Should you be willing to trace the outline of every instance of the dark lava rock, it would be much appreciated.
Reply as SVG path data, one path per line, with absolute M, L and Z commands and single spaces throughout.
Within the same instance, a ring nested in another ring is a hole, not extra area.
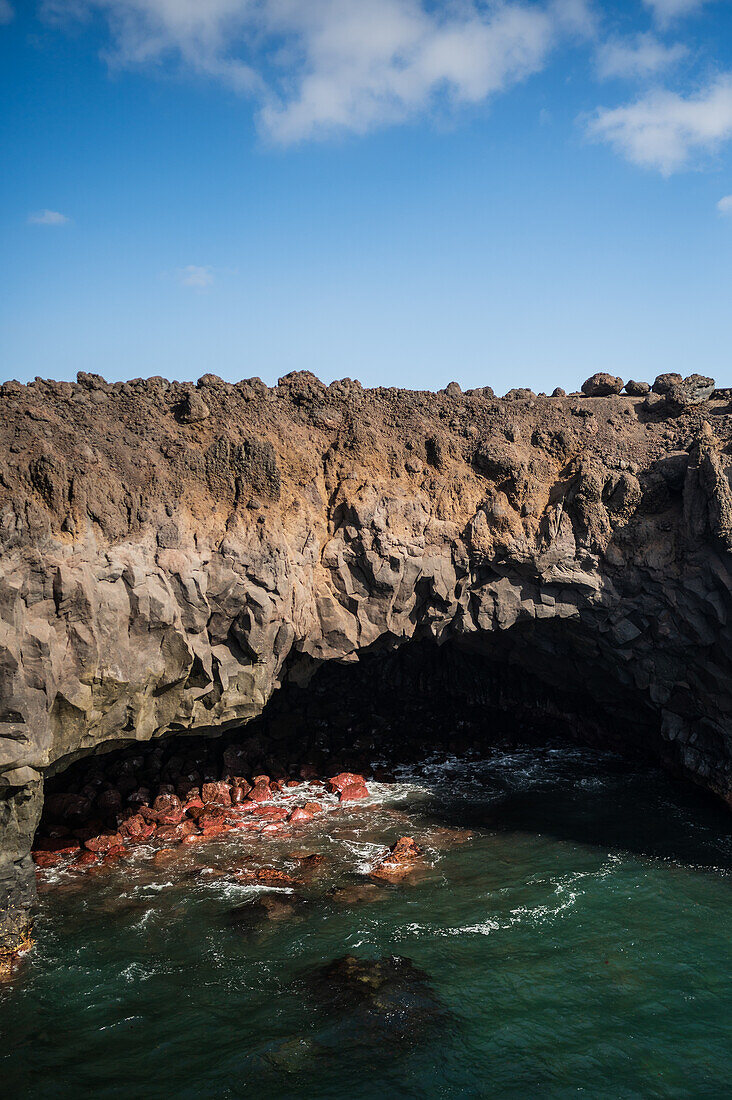
M 694 374 L 681 381 L 671 385 L 665 395 L 666 403 L 670 411 L 679 413 L 689 408 L 703 404 L 710 399 L 715 387 L 715 380 L 709 377 Z
M 650 390 L 650 385 L 646 382 L 641 382 L 630 380 L 625 385 L 624 392 L 630 396 L 636 396 L 638 397 L 647 395 Z
M 656 394 L 665 395 L 671 386 L 682 381 L 682 376 L 674 372 L 659 375 L 655 380 L 652 387 L 652 391 Z
M 306 982 L 322 1010 L 338 1016 L 343 1027 L 353 1030 L 354 1039 L 409 1045 L 424 1040 L 434 1028 L 445 1022 L 445 1011 L 431 986 L 428 974 L 417 967 L 410 959 L 397 956 L 384 956 L 378 959 L 361 959 L 347 954 L 327 964 L 310 975 Z
M 586 380 L 581 387 L 582 393 L 589 397 L 597 397 L 615 395 L 621 393 L 623 386 L 623 381 L 622 379 L 603 372 L 598 372 Z

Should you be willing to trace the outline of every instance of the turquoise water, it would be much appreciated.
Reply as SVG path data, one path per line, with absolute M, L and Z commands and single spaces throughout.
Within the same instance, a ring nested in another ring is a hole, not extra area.
M 54 872 L 42 888 L 36 948 L 10 986 L 0 987 L 0 1072 L 7 1097 L 107 1097 L 430 1097 L 722 1097 L 730 1094 L 732 1052 L 731 847 L 727 811 L 650 771 L 634 770 L 613 757 L 562 746 L 498 752 L 487 760 L 434 758 L 421 768 L 401 769 L 395 783 L 376 785 L 371 803 L 335 812 L 290 838 L 227 839 L 154 860 L 148 852 L 92 878 Z M 346 984 L 331 998 L 322 967 L 349 954 L 365 962 L 391 956 L 407 959 L 397 977 L 365 997 Z M 406 833 L 427 847 L 426 866 L 406 882 L 333 894 L 369 882 L 368 873 L 387 845 Z M 273 865 L 301 875 L 295 852 L 322 852 L 327 861 L 294 890 L 269 891 L 236 883 L 231 873 L 238 866 Z

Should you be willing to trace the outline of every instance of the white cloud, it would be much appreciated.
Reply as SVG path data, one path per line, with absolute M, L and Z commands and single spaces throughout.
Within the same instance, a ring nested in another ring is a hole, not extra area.
M 630 39 L 616 39 L 603 43 L 597 50 L 597 65 L 598 75 L 602 78 L 621 78 L 640 79 L 655 75 L 676 64 L 688 54 L 688 48 L 680 43 L 666 45 L 653 35 L 647 33 L 638 35 Z
M 174 60 L 188 70 L 219 80 L 237 91 L 253 94 L 260 101 L 260 124 L 275 141 L 290 142 L 340 131 L 362 132 L 389 123 L 405 120 L 429 108 L 441 94 L 455 104 L 477 104 L 542 68 L 553 48 L 566 37 L 590 32 L 593 22 L 588 0 L 546 0 L 544 6 L 513 0 L 487 5 L 480 0 L 447 0 L 442 5 L 426 0 L 49 0 L 47 0 L 46 15 L 78 17 L 99 10 L 107 17 L 114 43 L 113 59 L 121 65 L 164 64 Z
M 0 0 L 0 25 L 8 24 L 13 20 L 15 13 L 13 8 L 9 0 Z
M 590 137 L 606 142 L 632 162 L 645 167 L 656 168 L 666 175 L 687 166 L 694 155 L 712 152 L 722 143 L 732 137 L 732 74 L 723 74 L 698 94 L 686 97 L 667 91 L 655 91 L 628 105 L 609 109 L 601 108 L 586 122 Z
M 732 215 L 732 193 L 720 199 L 716 205 L 718 212 L 723 215 Z
M 203 289 L 212 285 L 214 281 L 214 274 L 212 268 L 208 266 L 190 265 L 178 270 L 178 276 L 180 281 L 183 286 L 197 289 Z
M 64 225 L 69 223 L 71 219 L 67 216 L 59 212 L 47 209 L 32 213 L 28 217 L 28 223 L 33 225 L 56 226 Z
M 667 25 L 675 20 L 689 15 L 703 7 L 705 3 L 709 4 L 710 0 L 644 0 L 646 6 L 651 9 L 657 22 L 662 25 Z

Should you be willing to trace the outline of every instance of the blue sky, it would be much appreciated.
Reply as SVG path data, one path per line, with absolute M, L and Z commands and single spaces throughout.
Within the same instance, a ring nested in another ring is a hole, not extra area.
M 457 0 L 0 0 L 3 101 L 2 116 L 0 343 L 4 378 L 72 378 L 82 369 L 113 379 L 160 374 L 183 380 L 211 371 L 231 380 L 258 375 L 270 383 L 292 369 L 310 369 L 324 380 L 355 376 L 365 384 L 437 389 L 455 378 L 464 386 L 575 388 L 596 369 L 644 379 L 666 370 L 711 372 L 721 384 L 732 385 L 732 4 L 727 0 L 667 0 L 603 5 L 582 0 L 494 4 Z

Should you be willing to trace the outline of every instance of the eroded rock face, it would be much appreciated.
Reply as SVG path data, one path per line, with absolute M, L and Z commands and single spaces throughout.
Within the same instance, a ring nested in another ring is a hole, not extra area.
M 640 704 L 659 723 L 668 759 L 724 798 L 730 794 L 732 498 L 728 475 L 732 419 L 723 396 L 673 411 L 627 396 L 546 398 L 526 391 L 498 401 L 488 388 L 466 394 L 363 389 L 348 378 L 327 387 L 306 372 L 288 376 L 270 390 L 258 378 L 230 385 L 209 374 L 196 387 L 154 379 L 111 384 L 87 374 L 76 384 L 38 381 L 27 387 L 7 382 L 0 390 L 0 632 L 0 889 L 5 900 L 0 935 L 6 944 L 21 933 L 33 889 L 29 847 L 40 809 L 42 776 L 86 753 L 168 733 L 233 727 L 257 715 L 284 678 L 304 682 L 325 660 L 353 661 L 372 646 L 397 646 L 413 637 L 458 638 L 477 647 L 529 631 L 531 647 L 513 646 L 541 678 L 580 685 L 614 721 L 636 722 Z

